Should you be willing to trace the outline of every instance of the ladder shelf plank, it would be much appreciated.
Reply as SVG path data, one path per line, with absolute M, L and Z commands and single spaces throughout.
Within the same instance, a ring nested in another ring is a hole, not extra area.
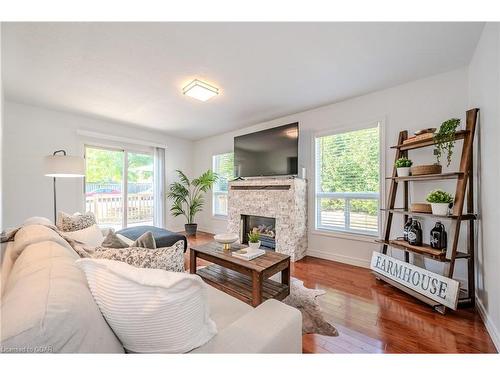
M 468 220 L 476 220 L 478 215 L 471 213 L 466 213 L 459 216 L 455 215 L 450 215 L 446 216 L 440 215 L 435 215 L 431 213 L 414 212 L 412 211 L 401 208 L 395 208 L 391 209 L 379 209 L 385 212 L 390 212 L 400 214 L 411 216 L 420 216 L 433 217 L 438 219 L 442 219 L 455 220 L 459 219 L 463 221 Z
M 408 176 L 401 177 L 395 176 L 391 176 L 385 178 L 397 181 L 428 181 L 435 180 L 456 179 L 463 178 L 464 172 L 449 172 L 451 173 L 433 174 L 426 175 Z
M 436 143 L 434 139 L 423 139 L 425 140 L 416 141 L 411 143 L 403 144 L 399 144 L 392 146 L 390 147 L 394 149 L 398 149 L 401 151 L 416 149 L 429 146 L 435 145 Z M 465 136 L 470 132 L 467 130 L 460 130 L 455 133 L 455 140 L 460 140 L 465 138 Z
M 376 242 L 384 244 L 400 249 L 418 254 L 437 261 L 444 262 L 448 262 L 451 260 L 446 257 L 446 251 L 442 251 L 434 248 L 427 244 L 423 244 L 422 246 L 417 246 L 408 244 L 405 240 L 399 239 L 391 240 L 387 241 L 381 239 L 376 241 Z M 461 259 L 465 259 L 470 258 L 468 254 L 461 252 L 457 252 L 456 258 Z
M 383 240 L 377 240 L 377 242 L 386 243 L 390 246 L 422 255 L 429 258 L 439 261 L 444 262 L 448 261 L 446 258 L 446 252 L 430 247 L 430 245 L 425 244 L 421 246 L 410 245 L 406 241 L 397 239 L 395 240 L 391 240 L 387 241 Z

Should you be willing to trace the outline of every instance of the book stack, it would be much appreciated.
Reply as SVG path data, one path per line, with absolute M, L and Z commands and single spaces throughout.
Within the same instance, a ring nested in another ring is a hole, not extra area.
M 251 248 L 249 247 L 232 252 L 232 255 L 238 258 L 246 260 L 251 260 L 256 258 L 265 254 L 265 250 Z

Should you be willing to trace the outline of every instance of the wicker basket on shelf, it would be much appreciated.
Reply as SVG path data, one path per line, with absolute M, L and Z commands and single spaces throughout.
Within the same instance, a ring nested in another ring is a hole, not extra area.
M 410 207 L 410 211 L 412 212 L 421 213 L 432 213 L 432 209 L 431 204 L 425 203 L 412 203 Z
M 433 164 L 431 165 L 419 165 L 411 167 L 411 175 L 414 176 L 424 175 L 437 174 L 441 174 L 442 172 L 442 166 L 438 164 Z

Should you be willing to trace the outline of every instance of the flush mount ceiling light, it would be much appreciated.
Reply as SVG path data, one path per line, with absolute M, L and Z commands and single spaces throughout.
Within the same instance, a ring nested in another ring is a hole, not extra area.
M 215 96 L 219 94 L 219 89 L 213 86 L 199 80 L 195 79 L 183 88 L 183 94 L 194 98 L 204 102 Z

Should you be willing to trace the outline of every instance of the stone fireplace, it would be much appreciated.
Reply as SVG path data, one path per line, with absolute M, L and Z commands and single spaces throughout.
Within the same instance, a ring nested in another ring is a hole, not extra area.
M 252 179 L 230 182 L 228 197 L 228 231 L 232 233 L 239 233 L 242 243 L 247 243 L 247 231 L 256 230 L 260 232 L 262 245 L 268 249 L 273 249 L 278 252 L 290 255 L 292 261 L 298 260 L 305 256 L 307 245 L 307 208 L 306 181 L 298 178 L 266 178 L 262 179 Z

